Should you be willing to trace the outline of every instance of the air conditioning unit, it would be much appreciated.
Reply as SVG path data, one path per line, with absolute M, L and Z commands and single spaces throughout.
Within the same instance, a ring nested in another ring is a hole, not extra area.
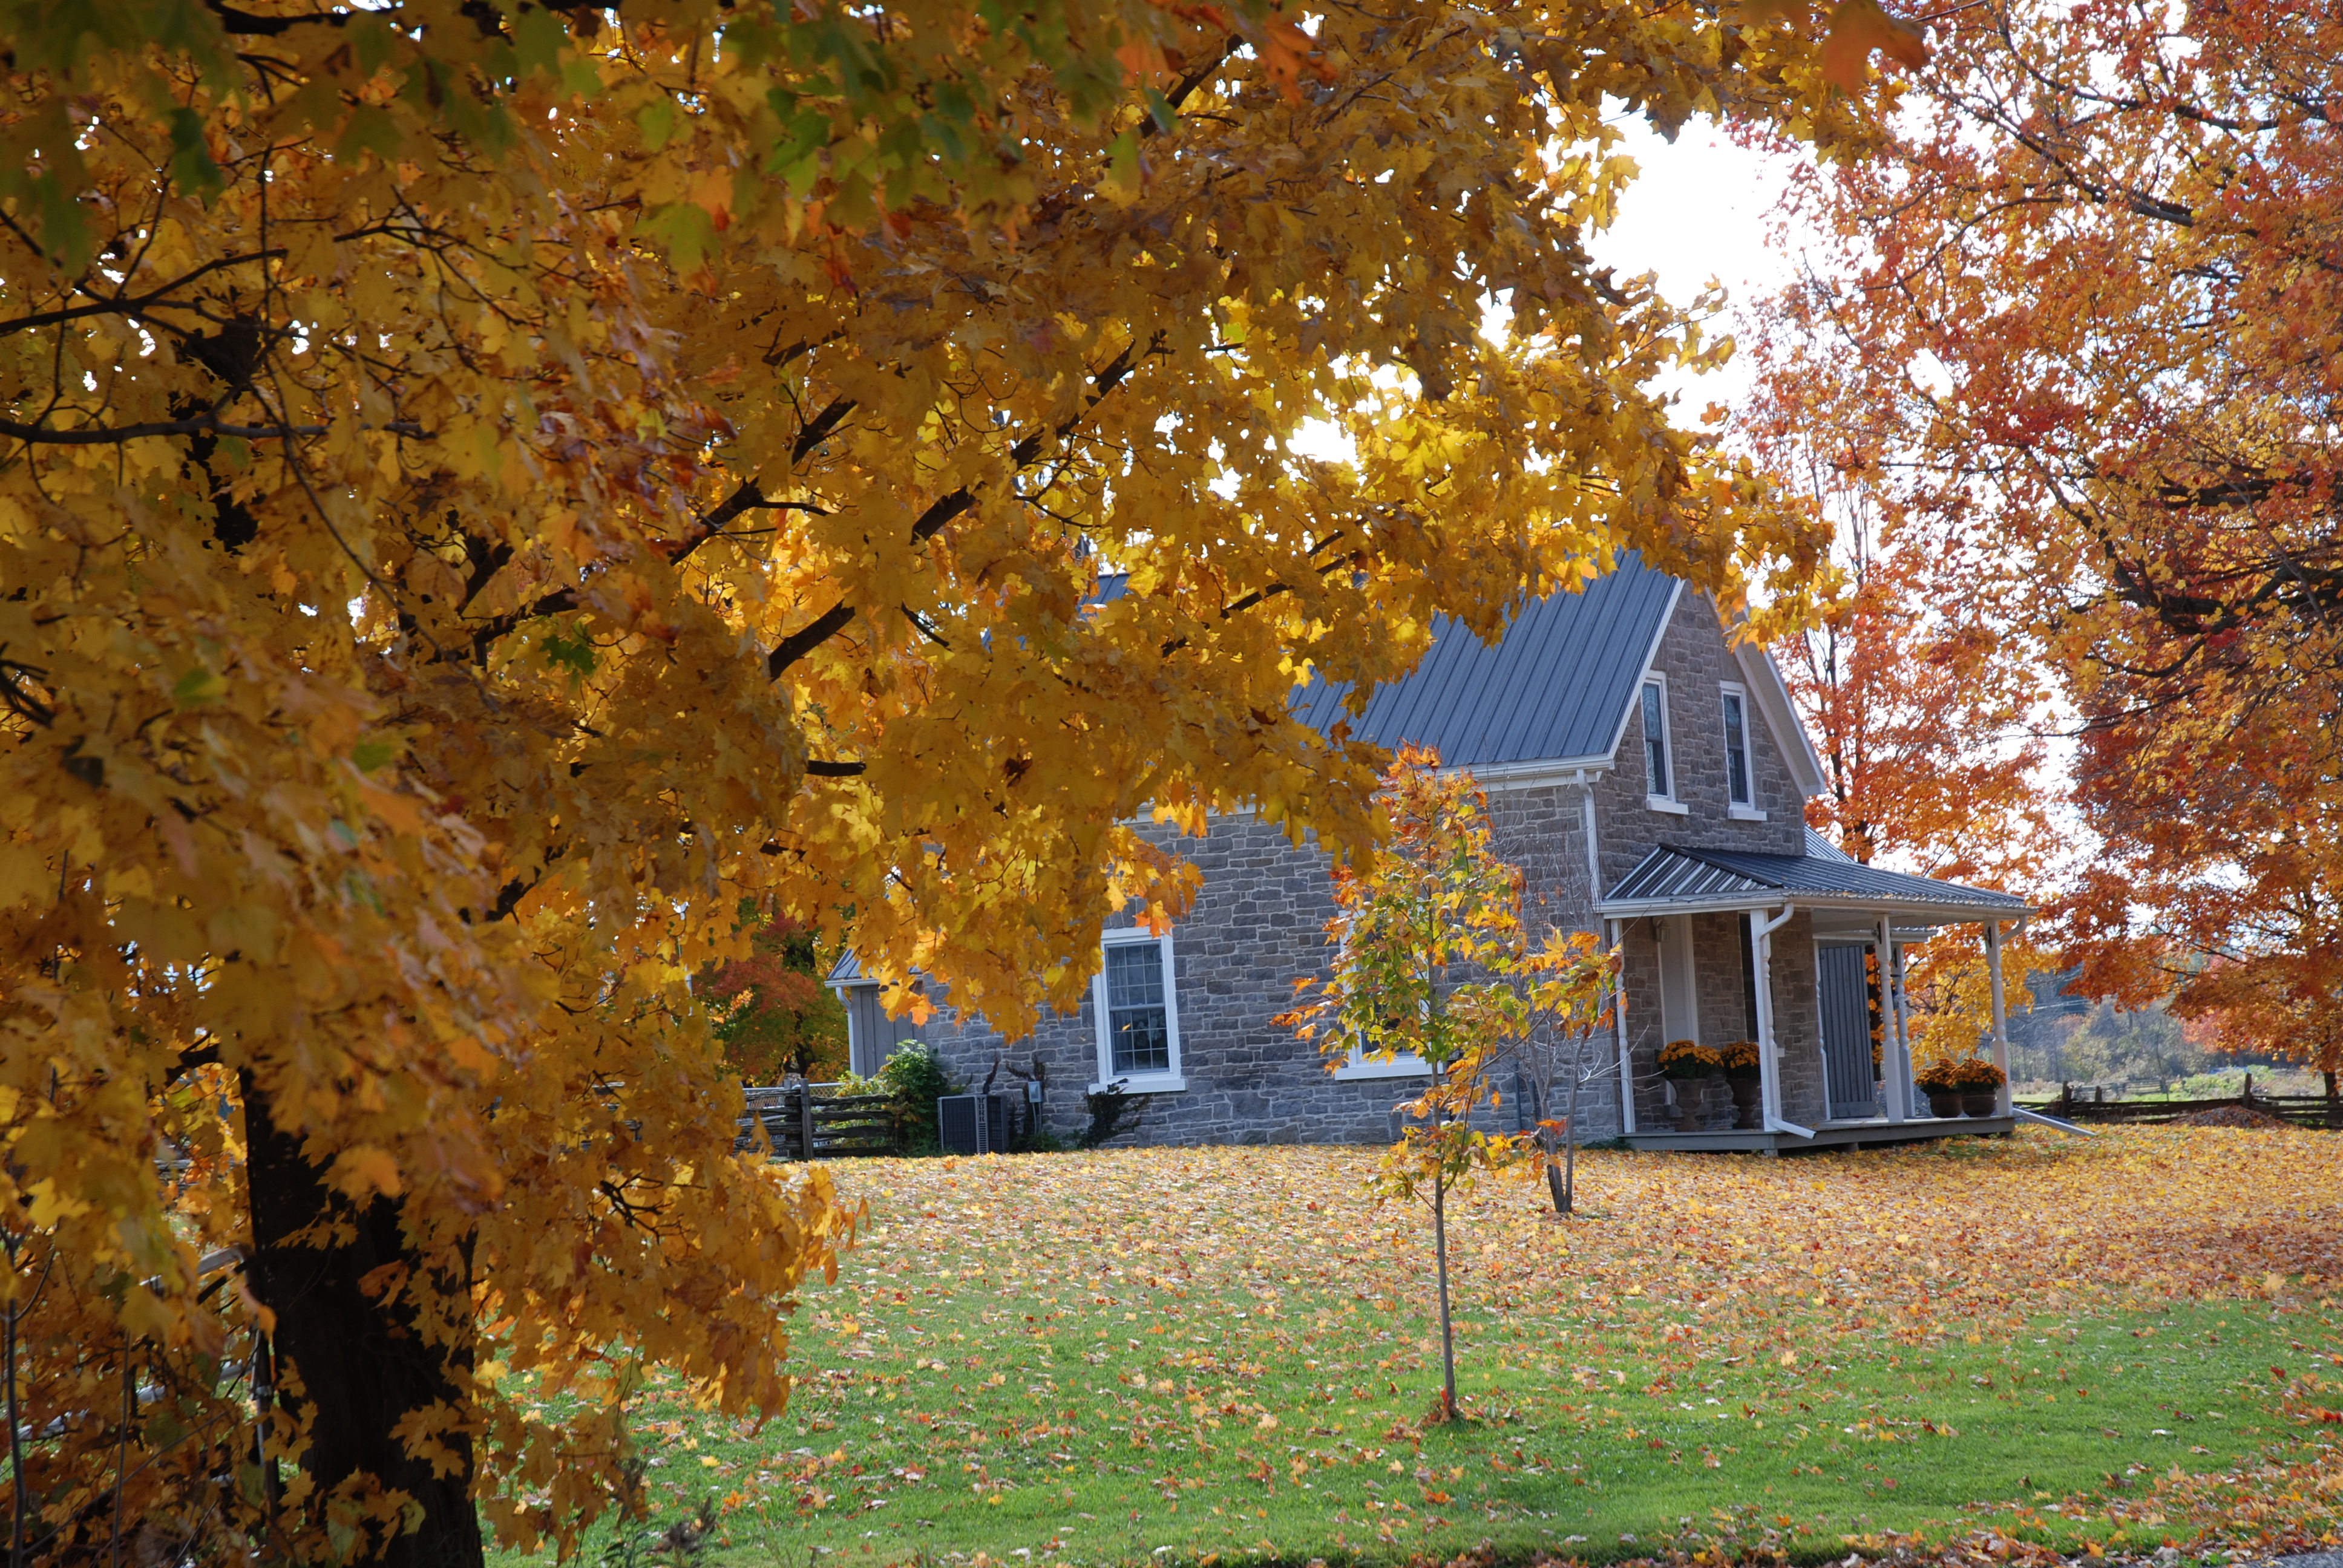
M 1018 1127 L 1008 1096 L 997 1093 L 989 1095 L 970 1094 L 940 1097 L 937 1102 L 939 1140 L 943 1153 L 967 1155 L 1008 1151 Z

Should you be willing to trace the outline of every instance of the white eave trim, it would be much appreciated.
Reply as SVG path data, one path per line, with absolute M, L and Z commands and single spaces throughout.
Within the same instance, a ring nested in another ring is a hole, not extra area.
M 1644 900 L 1598 902 L 1594 912 L 1601 918 L 1624 920 L 1659 915 L 1773 910 L 1791 900 L 1805 910 L 1849 910 L 1879 913 L 1908 924 L 1936 926 L 2016 920 L 2022 911 L 2002 905 L 1920 904 L 1801 890 L 1769 889 L 1737 894 L 1719 894 L 1705 898 Z
M 1584 786 L 1593 776 L 1611 771 L 1614 763 L 1609 757 L 1588 757 L 1573 759 L 1540 759 L 1463 767 L 1442 769 L 1443 774 L 1468 774 L 1486 790 L 1502 791 L 1557 785 Z
M 1614 767 L 1627 725 L 1639 708 L 1643 687 L 1652 671 L 1663 641 L 1670 627 L 1685 586 L 1682 579 L 1672 579 L 1671 595 L 1623 705 L 1604 761 L 1606 767 Z
M 1584 787 L 1596 777 L 1614 771 L 1614 757 L 1591 756 L 1554 759 L 1537 759 L 1440 769 L 1442 776 L 1468 774 L 1487 791 L 1501 792 L 1564 785 Z M 1226 810 L 1207 812 L 1208 820 L 1247 819 L 1257 816 L 1257 808 L 1249 804 Z M 1144 825 L 1153 820 L 1151 815 L 1142 814 L 1123 819 L 1127 824 Z
M 1767 649 L 1753 642 L 1732 648 L 1750 692 L 1803 795 L 1811 798 L 1825 792 L 1826 781 L 1822 763 L 1799 717 L 1779 669 Z

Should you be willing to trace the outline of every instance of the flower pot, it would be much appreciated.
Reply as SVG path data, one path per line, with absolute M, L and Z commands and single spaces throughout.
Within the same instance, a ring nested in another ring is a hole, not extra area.
M 1943 1091 L 1932 1089 L 1926 1091 L 1932 1113 L 1935 1117 L 1950 1119 L 1962 1117 L 1966 1113 L 1962 1097 L 1957 1091 Z
M 1755 1076 L 1729 1076 L 1727 1081 L 1736 1114 L 1734 1125 L 1736 1130 L 1756 1130 L 1762 1126 L 1762 1080 Z
M 1962 1107 L 1968 1117 L 1988 1117 L 1994 1115 L 1997 1108 L 1997 1094 L 1994 1090 L 1980 1091 L 1965 1091 L 1962 1096 Z

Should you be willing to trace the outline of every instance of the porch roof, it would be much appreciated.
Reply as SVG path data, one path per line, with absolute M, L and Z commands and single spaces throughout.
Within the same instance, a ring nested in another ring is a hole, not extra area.
M 2014 895 L 1896 872 L 1854 861 L 1808 829 L 1808 854 L 1793 856 L 1659 845 L 1596 906 L 1604 918 L 1757 909 L 1790 902 L 1810 908 L 1879 912 L 1917 925 L 2014 920 L 2033 912 L 2026 900 Z

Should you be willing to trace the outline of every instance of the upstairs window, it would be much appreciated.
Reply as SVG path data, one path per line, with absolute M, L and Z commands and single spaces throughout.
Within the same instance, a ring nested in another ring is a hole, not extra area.
M 1177 1009 L 1172 980 L 1172 940 L 1140 929 L 1106 933 L 1102 969 L 1095 983 L 1093 999 L 1098 1023 L 1099 1066 L 1101 1083 L 1121 1080 L 1131 1092 L 1181 1089 Z
M 1646 766 L 1648 796 L 1655 799 L 1672 799 L 1665 689 L 1664 681 L 1654 678 L 1646 681 L 1642 689 L 1642 718 Z
M 1745 718 L 1745 695 L 1739 688 L 1725 687 L 1722 696 L 1725 747 L 1729 803 L 1734 806 L 1746 809 L 1754 806 Z

